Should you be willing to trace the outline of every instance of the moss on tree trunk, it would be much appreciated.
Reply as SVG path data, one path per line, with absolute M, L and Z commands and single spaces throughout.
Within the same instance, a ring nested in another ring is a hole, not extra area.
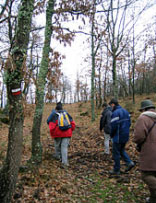
M 11 199 L 14 192 L 17 180 L 19 168 L 21 160 L 22 152 L 23 128 L 23 120 L 24 122 L 23 113 L 23 108 L 22 95 L 20 91 L 22 78 L 22 69 L 26 59 L 27 49 L 29 41 L 29 35 L 31 26 L 31 22 L 34 5 L 34 0 L 23 0 L 18 14 L 18 23 L 13 44 L 7 64 L 6 63 L 7 69 L 7 79 L 6 77 L 7 85 L 7 89 L 9 105 L 9 125 L 8 148 L 5 162 L 0 172 L 0 202 L 7 203 L 11 202 Z M 17 95 L 13 94 L 13 90 L 19 90 Z
M 45 88 L 47 72 L 48 72 L 49 58 L 50 47 L 52 31 L 52 16 L 54 12 L 54 8 L 55 0 L 49 0 L 46 12 L 46 21 L 45 34 L 45 38 L 42 57 L 40 70 L 37 82 L 36 98 L 37 102 L 34 116 L 32 134 L 32 154 L 31 161 L 35 162 L 36 164 L 41 162 L 42 160 L 42 147 L 40 139 L 40 131 L 42 119 L 43 110 L 44 106 L 44 102 Z

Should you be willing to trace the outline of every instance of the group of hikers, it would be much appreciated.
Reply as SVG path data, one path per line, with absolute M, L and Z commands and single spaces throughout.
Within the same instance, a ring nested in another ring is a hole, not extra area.
M 106 103 L 103 104 L 103 111 L 100 120 L 100 132 L 104 131 L 104 153 L 107 157 L 110 152 L 109 146 L 112 139 L 112 156 L 114 163 L 113 170 L 108 172 L 112 175 L 119 175 L 122 173 L 120 169 L 120 162 L 121 158 L 125 162 L 126 166 L 125 171 L 126 173 L 132 169 L 135 165 L 128 155 L 125 150 L 125 146 L 129 139 L 130 128 L 131 124 L 131 120 L 129 112 L 120 105 L 119 106 L 118 99 L 112 98 L 108 104 Z M 139 110 L 141 113 L 136 122 L 134 126 L 133 140 L 137 145 L 137 149 L 140 153 L 140 157 L 139 166 L 141 173 L 142 179 L 147 185 L 149 189 L 150 193 L 150 197 L 146 199 L 146 202 L 156 203 L 156 138 L 156 114 L 155 107 L 151 100 L 142 100 L 141 105 Z M 49 125 L 50 133 L 51 137 L 55 139 L 54 140 L 55 154 L 52 156 L 56 159 L 61 161 L 61 168 L 67 169 L 69 165 L 68 158 L 68 148 L 72 132 L 75 128 L 75 123 L 72 117 L 67 111 L 63 110 L 62 103 L 58 102 L 55 109 L 53 109 L 50 115 L 47 120 L 47 124 Z

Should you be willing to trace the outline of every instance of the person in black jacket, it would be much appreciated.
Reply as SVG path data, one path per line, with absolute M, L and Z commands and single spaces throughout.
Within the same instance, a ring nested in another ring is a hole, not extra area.
M 102 106 L 104 109 L 102 113 L 102 115 L 100 119 L 100 130 L 101 132 L 104 128 L 104 142 L 105 152 L 103 152 L 107 155 L 108 155 L 110 150 L 109 149 L 110 134 L 111 132 L 111 117 L 112 113 L 111 108 L 107 103 L 104 103 Z

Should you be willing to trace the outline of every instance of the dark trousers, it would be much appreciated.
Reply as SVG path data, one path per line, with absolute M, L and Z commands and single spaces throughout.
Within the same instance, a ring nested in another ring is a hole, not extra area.
M 156 171 L 141 171 L 142 179 L 147 185 L 149 189 L 150 193 L 150 203 L 156 203 Z
M 126 143 L 119 143 L 113 142 L 113 158 L 115 163 L 114 166 L 114 171 L 120 171 L 120 158 L 121 158 L 125 161 L 126 165 L 128 165 L 132 162 L 128 155 L 125 151 L 125 147 Z

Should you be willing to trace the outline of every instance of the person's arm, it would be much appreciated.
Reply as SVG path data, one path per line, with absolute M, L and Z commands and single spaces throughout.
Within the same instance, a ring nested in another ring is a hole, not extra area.
M 129 123 L 131 127 L 131 116 L 129 112 L 128 111 L 129 117 Z
M 105 120 L 106 125 L 105 123 L 106 129 L 106 133 L 110 134 L 111 132 L 111 118 L 112 112 L 108 112 L 106 116 L 106 122 Z
M 71 123 L 71 130 L 74 131 L 76 126 L 75 122 L 72 120 Z
M 56 126 L 56 122 L 49 122 L 50 135 L 52 135 L 50 136 L 54 135 L 55 130 Z
M 136 122 L 135 126 L 134 127 L 134 136 L 133 141 L 137 144 L 143 143 L 146 138 L 147 129 L 146 124 L 143 118 L 141 117 L 140 116 Z
M 100 119 L 100 128 L 99 128 L 101 132 L 104 126 L 103 125 L 103 121 L 104 119 L 103 114 Z
M 56 111 L 57 110 L 53 109 L 50 115 L 47 120 L 47 124 L 49 125 L 49 122 L 52 121 L 53 116 L 55 115 Z
M 118 114 L 115 112 L 113 112 L 111 118 L 111 132 L 110 136 L 113 138 L 115 136 L 118 126 L 119 119 L 120 119 Z

